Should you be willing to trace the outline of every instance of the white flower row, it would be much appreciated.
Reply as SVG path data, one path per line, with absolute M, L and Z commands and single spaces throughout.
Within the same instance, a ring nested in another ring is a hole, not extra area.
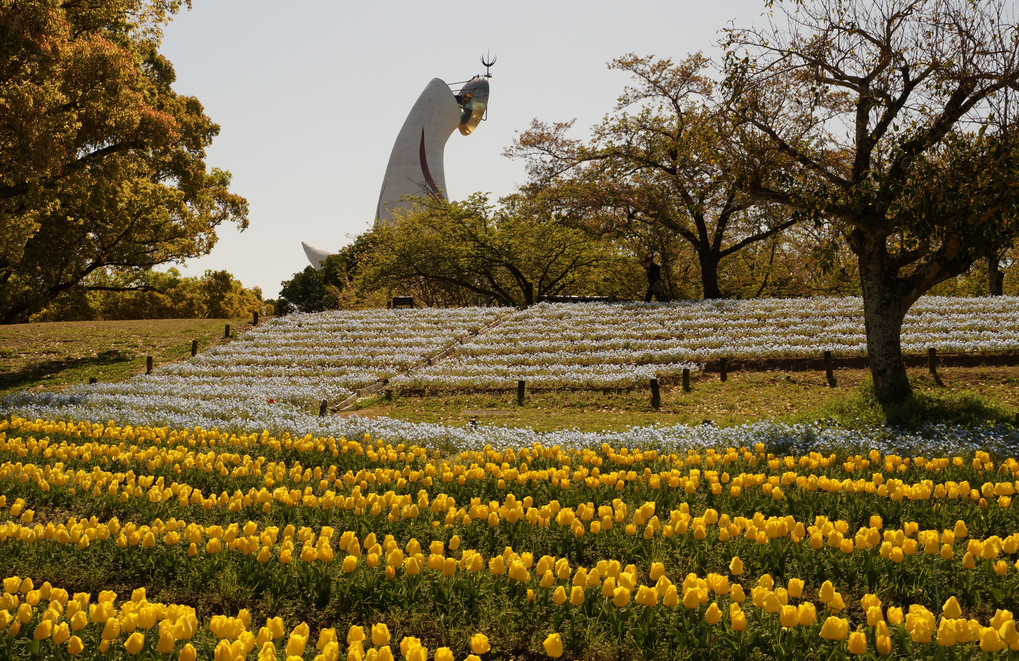
M 361 438 L 365 433 L 392 443 L 402 442 L 455 451 L 530 447 L 534 443 L 567 449 L 598 448 L 604 443 L 617 447 L 655 448 L 668 452 L 683 452 L 689 449 L 747 447 L 763 442 L 771 452 L 800 454 L 810 451 L 867 451 L 871 449 L 908 456 L 968 455 L 979 449 L 1013 457 L 1019 450 L 1019 430 L 1013 427 L 967 427 L 935 425 L 910 433 L 885 426 L 856 431 L 820 423 L 789 425 L 766 421 L 725 428 L 710 425 L 637 427 L 621 432 L 584 432 L 568 429 L 549 432 L 489 425 L 455 427 L 432 423 L 414 423 L 385 418 L 317 417 L 288 406 L 253 406 L 253 400 L 242 400 L 229 409 L 206 406 L 203 401 L 162 396 L 122 399 L 114 404 L 85 402 L 81 396 L 51 393 L 24 398 L 16 413 L 32 418 L 99 421 L 112 420 L 124 425 L 162 425 L 174 428 L 212 427 L 235 433 L 269 432 L 303 435 Z
M 865 351 L 861 301 L 857 297 L 684 302 L 665 304 L 543 304 L 519 311 L 491 308 L 359 311 L 296 315 L 275 319 L 197 357 L 124 383 L 82 387 L 63 399 L 54 396 L 12 398 L 4 407 L 28 411 L 38 406 L 54 415 L 64 404 L 92 419 L 121 419 L 118 410 L 141 423 L 186 424 L 293 426 L 315 410 L 322 399 L 335 401 L 357 389 L 388 378 L 395 387 L 491 388 L 509 386 L 519 379 L 541 386 L 614 387 L 634 385 L 653 377 L 674 376 L 700 362 L 723 356 L 739 359 L 810 356 L 829 349 L 839 355 L 862 355 Z M 975 299 L 927 298 L 918 301 L 903 327 L 903 349 L 920 354 L 932 346 L 941 351 L 1019 351 L 1019 297 Z M 456 348 L 453 357 L 406 372 L 451 345 Z

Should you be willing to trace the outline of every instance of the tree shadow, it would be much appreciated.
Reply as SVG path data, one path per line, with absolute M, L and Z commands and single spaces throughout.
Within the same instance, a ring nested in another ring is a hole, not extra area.
M 129 362 L 135 358 L 130 352 L 118 350 L 106 350 L 95 356 L 76 358 L 66 358 L 35 363 L 14 371 L 0 373 L 0 389 L 14 389 L 58 374 L 68 370 L 89 367 L 97 367 Z
M 1016 411 L 971 391 L 943 392 L 936 394 L 913 392 L 903 403 L 881 404 L 875 397 L 871 379 L 867 377 L 854 394 L 831 404 L 813 413 L 812 418 L 833 419 L 850 426 L 887 425 L 913 430 L 932 424 L 943 423 L 968 426 L 1015 424 L 1017 419 Z

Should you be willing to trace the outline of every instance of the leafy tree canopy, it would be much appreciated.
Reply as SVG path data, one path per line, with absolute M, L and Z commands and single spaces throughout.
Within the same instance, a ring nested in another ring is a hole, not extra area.
M 225 221 L 247 226 L 247 202 L 229 191 L 230 174 L 205 167 L 205 150 L 220 129 L 206 116 L 198 99 L 173 92 L 174 72 L 171 63 L 158 53 L 162 27 L 183 4 L 180 0 L 132 0 L 19 2 L 0 0 L 0 323 L 23 320 L 63 292 L 75 287 L 87 287 L 86 278 L 99 269 L 133 272 L 207 253 L 216 241 L 216 228 Z
M 486 195 L 475 193 L 463 202 L 449 202 L 436 198 L 420 198 L 415 209 L 398 216 L 393 223 L 375 228 L 375 248 L 362 281 L 371 289 L 399 289 L 424 283 L 429 286 L 419 290 L 436 298 L 431 303 L 493 302 L 505 305 L 524 306 L 536 303 L 539 297 L 562 294 L 585 294 L 601 275 L 597 267 L 610 258 L 609 246 L 591 239 L 586 233 L 547 213 L 543 205 L 523 194 L 510 195 L 495 205 L 490 204 Z
M 858 265 L 866 321 L 868 354 L 878 399 L 887 404 L 904 401 L 911 393 L 901 354 L 901 323 L 912 302 L 936 285 L 967 271 L 989 249 L 1005 249 L 1019 233 L 1019 194 L 1012 184 L 1019 172 L 1013 94 L 1019 87 L 1019 34 L 1014 3 L 1009 0 L 815 0 L 811 2 L 767 3 L 777 10 L 767 27 L 728 30 L 726 92 L 742 128 L 788 159 L 794 166 L 780 171 L 758 169 L 747 183 L 752 196 L 840 222 Z

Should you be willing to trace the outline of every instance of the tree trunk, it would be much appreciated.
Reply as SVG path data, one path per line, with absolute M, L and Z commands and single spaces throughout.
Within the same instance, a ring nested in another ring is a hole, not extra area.
M 1003 293 L 1003 282 L 1004 274 L 1000 269 L 1000 259 L 998 255 L 992 253 L 987 256 L 988 281 L 989 289 L 990 296 L 1001 296 Z
M 528 307 L 534 305 L 535 301 L 534 290 L 533 284 L 527 281 L 526 281 L 521 284 L 521 289 L 524 299 L 524 307 Z
M 903 319 L 912 302 L 899 289 L 884 243 L 884 237 L 864 237 L 858 230 L 854 236 L 861 281 L 868 355 L 876 399 L 883 405 L 903 402 L 912 394 L 901 351 L 901 331 Z
M 703 299 L 719 299 L 724 298 L 718 283 L 718 266 L 720 258 L 717 252 L 706 250 L 700 251 L 699 249 L 698 253 L 701 275 L 703 294 Z

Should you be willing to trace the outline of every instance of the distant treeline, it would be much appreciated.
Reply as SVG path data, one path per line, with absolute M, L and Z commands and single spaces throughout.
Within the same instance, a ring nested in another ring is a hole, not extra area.
M 32 321 L 72 321 L 169 318 L 237 318 L 251 316 L 254 311 L 264 314 L 271 311 L 271 302 L 264 302 L 259 288 L 246 288 L 227 271 L 206 271 L 202 277 L 184 277 L 175 267 L 163 272 L 151 271 L 135 275 L 100 273 L 89 279 L 90 290 L 79 289 L 73 290 L 58 298 L 49 306 L 32 317 Z

